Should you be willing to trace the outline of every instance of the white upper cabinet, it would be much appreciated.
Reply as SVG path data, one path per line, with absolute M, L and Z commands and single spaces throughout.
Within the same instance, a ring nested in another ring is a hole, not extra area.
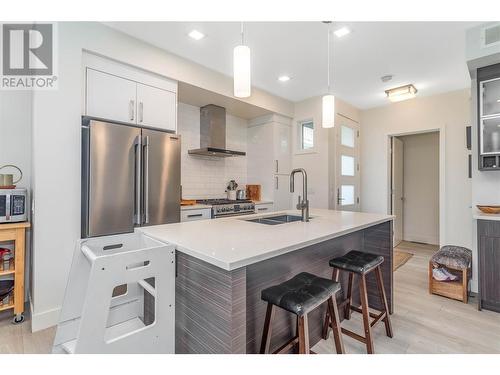
M 130 122 L 135 123 L 136 119 L 136 82 L 112 75 L 91 69 L 87 69 L 86 115 L 123 122 Z
M 91 54 L 84 54 L 85 84 L 85 101 L 83 111 L 85 115 L 112 121 L 122 122 L 176 132 L 177 126 L 177 82 L 161 76 Z
M 176 129 L 176 94 L 172 92 L 164 90 L 154 87 L 138 83 L 137 86 L 137 124 L 152 127 L 175 131 Z

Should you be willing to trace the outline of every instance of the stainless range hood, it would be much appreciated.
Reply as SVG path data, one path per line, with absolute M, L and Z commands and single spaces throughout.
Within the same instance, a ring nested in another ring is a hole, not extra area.
M 245 152 L 230 150 L 226 149 L 226 112 L 225 108 L 211 104 L 200 108 L 200 148 L 189 150 L 188 154 L 195 155 L 219 157 L 246 156 Z

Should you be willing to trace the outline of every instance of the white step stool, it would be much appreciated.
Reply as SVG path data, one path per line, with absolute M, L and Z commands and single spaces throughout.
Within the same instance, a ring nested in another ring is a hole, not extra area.
M 174 353 L 175 337 L 175 247 L 152 239 L 141 233 L 128 234 L 87 239 L 78 241 L 74 254 L 63 305 L 54 342 L 53 353 Z M 153 309 L 149 314 L 145 314 L 145 299 L 152 302 Z

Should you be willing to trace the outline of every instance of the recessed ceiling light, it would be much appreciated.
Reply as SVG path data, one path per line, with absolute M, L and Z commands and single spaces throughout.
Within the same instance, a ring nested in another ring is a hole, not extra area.
M 500 99 L 497 99 L 497 102 L 500 103 Z
M 345 27 L 341 27 L 341 28 L 334 31 L 334 34 L 339 38 L 343 37 L 343 36 L 347 35 L 351 32 L 349 28 Z
M 195 40 L 200 40 L 204 38 L 205 36 L 206 35 L 197 30 L 191 30 L 193 31 L 189 32 L 188 36 Z
M 281 75 L 283 76 L 278 77 L 278 80 L 282 82 L 286 82 L 290 80 L 291 79 L 290 77 L 286 75 Z
M 418 90 L 417 90 L 413 84 L 403 86 L 390 89 L 385 91 L 386 94 L 388 99 L 392 102 L 397 102 L 413 98 L 415 97 Z

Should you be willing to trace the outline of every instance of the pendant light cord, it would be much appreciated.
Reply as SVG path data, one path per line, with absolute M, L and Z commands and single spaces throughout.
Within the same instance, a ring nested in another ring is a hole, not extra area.
M 327 44 L 327 76 L 328 90 L 328 94 L 332 93 L 331 92 L 330 89 L 330 44 L 331 24 L 328 24 Z
M 241 22 L 241 44 L 244 45 L 244 33 L 243 22 Z

